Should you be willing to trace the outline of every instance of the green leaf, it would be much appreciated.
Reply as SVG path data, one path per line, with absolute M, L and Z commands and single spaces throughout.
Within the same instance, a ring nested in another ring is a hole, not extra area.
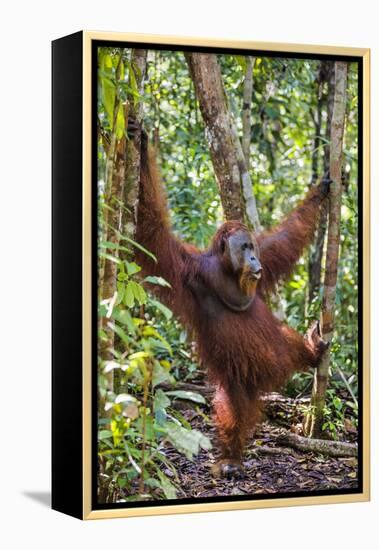
M 140 96 L 138 88 L 138 85 L 134 69 L 131 63 L 128 63 L 129 69 L 129 83 L 132 94 L 134 98 L 135 109 L 136 108 L 138 108 L 139 101 L 141 96 Z
M 163 473 L 161 470 L 157 470 L 157 473 L 160 480 L 160 485 L 164 494 L 167 499 L 173 499 L 177 498 L 177 495 L 175 487 Z
M 237 55 L 235 56 L 234 56 L 239 65 L 242 69 L 244 73 L 246 73 L 247 63 L 246 65 L 246 60 L 245 56 Z
M 145 420 L 145 434 L 146 440 L 150 441 L 154 439 L 155 436 L 154 423 L 152 416 L 146 415 Z M 143 419 L 142 417 L 139 417 L 135 424 L 140 432 L 142 433 Z
M 122 303 L 123 301 L 125 289 L 125 285 L 122 283 L 118 281 L 117 284 L 117 298 L 116 305 L 118 305 Z
M 165 409 L 170 405 L 170 400 L 167 396 L 165 392 L 162 391 L 164 390 L 158 389 L 155 394 L 154 399 L 154 410 Z
M 124 488 L 126 486 L 127 482 L 127 478 L 118 477 L 117 481 L 118 485 L 120 488 Z
M 168 395 L 182 399 L 189 400 L 198 403 L 202 404 L 206 404 L 206 400 L 205 399 L 201 394 L 194 392 L 190 391 L 178 390 L 171 390 L 166 392 L 166 395 Z
M 125 122 L 124 111 L 122 105 L 120 105 L 118 111 L 116 121 L 116 127 L 115 129 L 116 133 L 116 137 L 119 141 L 124 136 L 125 130 Z
M 137 359 L 147 359 L 152 357 L 152 355 L 150 352 L 144 351 L 138 351 L 140 352 L 136 352 L 130 355 L 129 358 L 130 360 Z
M 112 69 L 113 65 L 112 58 L 110 54 L 105 54 L 103 57 L 103 68 L 108 69 Z
M 154 299 L 150 299 L 150 303 L 163 313 L 167 320 L 169 320 L 171 319 L 173 315 L 172 311 L 160 302 L 159 301 Z
M 272 119 L 278 119 L 279 117 L 279 111 L 278 111 L 272 107 L 266 105 L 265 107 L 265 111 L 268 117 Z
M 145 485 L 146 485 L 151 488 L 155 489 L 156 488 L 162 488 L 161 485 L 161 483 L 157 480 L 153 478 L 149 478 L 144 481 Z
M 128 275 L 130 276 L 141 271 L 141 267 L 134 262 L 129 262 L 125 261 L 126 266 Z
M 109 241 L 102 241 L 99 245 L 100 248 L 103 248 L 113 250 L 121 250 L 127 252 L 129 252 L 129 249 L 120 245 L 120 244 Z
M 130 339 L 123 329 L 115 324 L 112 324 L 113 331 L 117 334 L 124 343 L 128 346 L 130 343 Z
M 147 276 L 146 278 L 145 276 L 144 282 L 145 282 L 162 286 L 163 287 L 171 287 L 170 283 L 167 282 L 164 278 L 157 276 Z
M 100 251 L 99 256 L 104 258 L 117 264 L 121 264 L 122 263 L 121 260 L 117 257 L 113 256 L 107 253 L 101 252 Z
M 98 439 L 100 440 L 104 440 L 112 437 L 112 431 L 108 430 L 100 430 L 98 434 Z
M 131 63 L 129 63 L 129 80 L 132 91 L 133 90 L 138 93 L 138 87 L 134 71 L 134 69 Z
M 120 66 L 120 80 L 123 81 L 125 77 L 125 66 L 123 61 L 121 61 Z
M 164 426 L 167 420 L 167 414 L 165 409 L 156 409 L 154 412 L 155 420 L 158 426 Z
M 124 297 L 124 302 L 127 307 L 131 308 L 134 306 L 135 296 L 133 291 L 133 287 L 131 286 L 131 282 L 130 282 L 126 285 Z
M 192 459 L 195 454 L 196 456 L 201 448 L 208 450 L 212 448 L 210 440 L 200 432 L 196 430 L 188 430 L 173 423 L 167 423 L 166 428 L 168 437 L 173 445 L 189 459 Z
M 114 107 L 115 103 L 116 91 L 115 85 L 109 78 L 103 77 L 101 79 L 102 100 L 108 117 L 109 124 L 111 129 L 113 129 Z
M 124 240 L 128 242 L 143 252 L 157 263 L 157 259 L 156 259 L 155 255 L 150 252 L 141 245 L 130 238 L 124 235 L 120 235 L 120 240 Z
M 161 383 L 166 382 L 172 382 L 172 377 L 165 367 L 164 369 L 157 361 L 154 365 L 153 369 L 152 384 L 153 388 Z
M 145 291 L 141 285 L 134 281 L 129 281 L 128 285 L 131 289 L 135 298 L 139 303 L 141 305 L 146 304 L 147 300 L 147 296 Z
M 124 309 L 116 308 L 114 308 L 112 312 L 112 318 L 119 322 L 121 324 L 127 327 L 129 334 L 135 335 L 136 329 L 131 316 L 128 310 Z

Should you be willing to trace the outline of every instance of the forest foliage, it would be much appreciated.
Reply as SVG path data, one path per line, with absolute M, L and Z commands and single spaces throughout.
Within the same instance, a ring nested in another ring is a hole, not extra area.
M 131 206 L 111 199 L 107 193 L 109 173 L 109 152 L 112 136 L 117 140 L 126 139 L 128 108 L 131 102 L 142 107 L 144 125 L 158 153 L 162 178 L 166 187 L 173 229 L 184 240 L 205 249 L 223 217 L 220 198 L 193 84 L 183 52 L 151 50 L 147 53 L 146 77 L 141 91 L 138 70 L 132 63 L 130 49 L 99 48 L 98 57 L 98 262 L 100 283 L 106 262 L 111 262 L 116 274 L 116 287 L 113 296 L 102 297 L 100 284 L 98 300 L 99 332 L 98 384 L 99 392 L 98 446 L 99 458 L 99 499 L 103 502 L 178 498 L 178 472 L 164 449 L 171 445 L 191 460 L 203 449 L 211 450 L 211 441 L 200 431 L 194 429 L 173 402 L 180 398 L 188 399 L 208 423 L 204 396 L 199 393 L 174 389 L 178 381 L 195 382 L 204 376 L 191 339 L 169 309 L 148 292 L 147 285 L 168 285 L 164 278 L 139 276 L 140 268 L 134 261 L 133 252 L 139 245 L 122 225 L 123 215 Z M 292 59 L 276 57 L 257 57 L 253 60 L 253 80 L 251 110 L 250 173 L 262 228 L 273 226 L 289 212 L 305 194 L 311 182 L 323 175 L 329 142 L 328 129 L 327 80 L 320 86 L 320 75 L 326 63 L 315 59 Z M 322 429 L 330 438 L 343 439 L 346 428 L 355 429 L 358 415 L 358 206 L 358 161 L 357 138 L 358 116 L 358 66 L 349 63 L 344 146 L 344 186 L 341 227 L 341 243 L 336 300 L 335 327 L 331 351 L 330 379 Z M 290 281 L 280 287 L 281 305 L 286 323 L 304 333 L 311 321 L 320 318 L 322 283 L 313 296 L 308 296 L 311 248 L 299 262 Z M 224 54 L 218 56 L 229 105 L 241 138 L 242 134 L 243 88 L 247 68 L 246 57 Z M 303 373 L 294 376 L 283 392 L 290 397 L 309 396 L 312 388 L 313 374 Z M 109 219 L 121 219 L 119 227 L 110 227 Z M 116 238 L 108 239 L 111 232 Z

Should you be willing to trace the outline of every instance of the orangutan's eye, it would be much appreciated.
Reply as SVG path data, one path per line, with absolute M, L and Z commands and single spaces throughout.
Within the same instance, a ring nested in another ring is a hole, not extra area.
M 245 242 L 241 247 L 242 251 L 246 250 L 248 246 Z

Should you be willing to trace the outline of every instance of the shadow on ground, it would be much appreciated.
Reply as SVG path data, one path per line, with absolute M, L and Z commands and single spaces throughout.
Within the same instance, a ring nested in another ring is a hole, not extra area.
M 25 491 L 21 494 L 26 497 L 46 507 L 50 507 L 51 505 L 51 493 L 46 491 Z

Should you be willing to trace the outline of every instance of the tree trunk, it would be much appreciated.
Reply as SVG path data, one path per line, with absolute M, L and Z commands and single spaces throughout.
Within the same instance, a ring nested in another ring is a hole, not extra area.
M 335 304 L 340 238 L 340 227 L 342 192 L 342 181 L 341 174 L 342 166 L 343 144 L 344 125 L 346 102 L 347 64 L 343 62 L 335 62 L 335 88 L 333 114 L 331 124 L 330 159 L 330 175 L 332 182 L 330 186 L 329 201 L 329 211 L 328 234 L 324 288 L 321 316 L 321 325 L 323 336 L 326 341 L 331 342 L 334 328 Z M 315 373 L 311 404 L 312 410 L 312 421 L 310 433 L 313 437 L 321 437 L 324 418 L 324 410 L 329 373 L 330 361 L 330 346 Z
M 117 138 L 117 126 L 116 122 L 121 109 L 124 115 L 125 106 L 121 104 L 119 89 L 119 81 L 121 72 L 122 54 L 120 50 L 119 60 L 115 75 L 115 96 L 112 128 L 107 153 L 105 183 L 105 193 L 104 202 L 107 207 L 103 212 L 102 240 L 111 243 L 112 248 L 103 250 L 115 259 L 106 258 L 100 260 L 99 279 L 98 288 L 99 300 L 107 305 L 107 314 L 99 319 L 99 326 L 102 330 L 101 338 L 99 338 L 98 348 L 99 356 L 103 362 L 113 359 L 112 351 L 114 344 L 114 332 L 109 326 L 109 318 L 116 296 L 117 264 L 118 250 L 112 246 L 119 244 L 119 234 L 121 230 L 121 209 L 125 172 L 126 137 Z M 113 390 L 113 370 L 106 375 L 108 390 Z M 100 414 L 104 415 L 104 406 L 106 397 L 102 395 L 99 408 Z
M 121 256 L 117 247 L 120 243 L 120 235 L 134 236 L 138 193 L 140 157 L 135 147 L 127 138 L 125 132 L 121 139 L 116 138 L 116 120 L 120 109 L 122 109 L 126 127 L 129 114 L 141 119 L 141 105 L 131 94 L 125 104 L 121 105 L 118 90 L 119 71 L 116 71 L 116 92 L 114 108 L 114 123 L 108 151 L 105 202 L 107 206 L 104 213 L 105 240 L 117 246 L 108 250 L 115 260 L 105 258 L 103 272 L 99 279 L 101 300 L 108 305 L 107 314 L 101 318 L 102 337 L 99 341 L 99 355 L 103 361 L 109 361 L 114 358 L 112 351 L 114 347 L 114 332 L 109 323 L 112 308 L 116 300 L 117 284 L 117 259 Z M 131 64 L 139 94 L 141 93 L 146 66 L 146 50 L 133 50 L 131 56 Z M 114 370 L 106 374 L 108 390 L 112 391 L 114 387 Z
M 246 71 L 243 88 L 243 96 L 242 119 L 242 147 L 246 164 L 246 169 L 250 170 L 250 155 L 251 133 L 251 109 L 252 103 L 253 81 L 253 71 L 255 63 L 255 57 L 246 57 Z
M 221 201 L 226 219 L 247 222 L 256 231 L 260 230 L 259 220 L 250 177 L 248 172 L 244 155 L 235 124 L 230 112 L 223 85 L 220 67 L 215 54 L 189 53 L 186 56 L 204 122 L 213 165 L 220 192 Z
M 136 217 L 138 205 L 139 176 L 140 172 L 140 140 L 141 138 L 140 131 L 136 131 L 136 135 L 135 144 L 128 140 L 127 147 L 127 164 L 125 176 L 125 181 L 123 197 L 124 208 L 123 209 L 123 221 L 122 225 L 124 234 L 131 238 L 134 238 L 136 222 Z M 131 57 L 131 64 L 134 74 L 138 93 L 142 96 L 144 80 L 146 74 L 147 50 L 141 49 L 133 49 Z M 134 118 L 140 123 L 142 123 L 142 102 L 135 98 L 130 94 L 128 98 L 129 111 L 127 115 Z
M 330 139 L 331 124 L 333 112 L 334 96 L 334 64 L 330 62 L 321 62 L 317 82 L 318 104 L 315 119 L 315 130 L 314 147 L 312 157 L 312 179 L 311 183 L 315 184 L 320 176 L 319 169 L 320 148 L 321 142 L 320 136 L 322 128 L 322 106 L 326 102 L 327 110 L 327 121 L 324 135 L 326 140 Z M 316 235 L 309 256 L 308 271 L 309 275 L 308 298 L 308 303 L 311 304 L 313 300 L 318 294 L 320 289 L 321 283 L 322 261 L 328 217 L 328 205 L 326 200 L 321 207 L 320 217 Z M 324 155 L 323 170 L 326 175 L 330 171 L 329 161 L 330 159 L 330 147 L 327 141 L 324 150 Z M 328 86 L 326 95 L 324 91 L 326 82 Z

